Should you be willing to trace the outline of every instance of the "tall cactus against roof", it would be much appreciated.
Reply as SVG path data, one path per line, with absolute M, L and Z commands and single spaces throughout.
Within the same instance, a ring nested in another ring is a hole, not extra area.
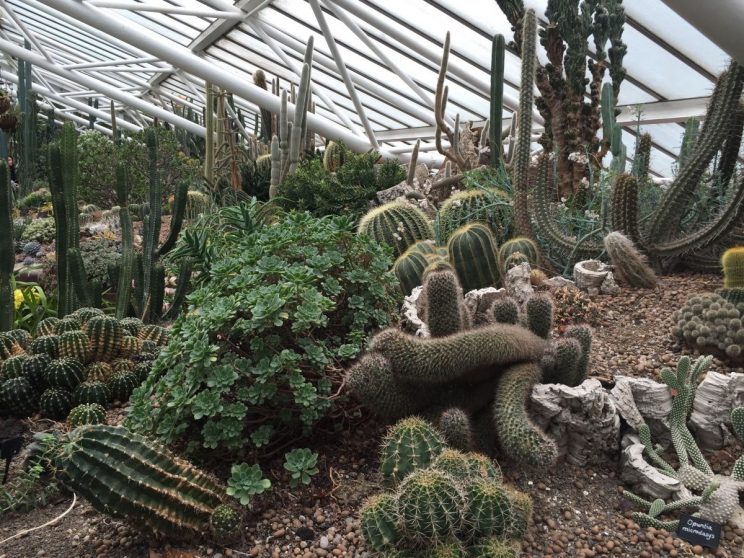
M 12 195 L 7 164 L 5 160 L 0 160 L 0 331 L 8 331 L 13 329 L 14 313 L 14 294 L 12 284 L 14 263 L 15 263 L 14 253 L 12 209 Z
M 504 35 L 498 34 L 493 37 L 492 44 L 490 108 L 489 131 L 490 155 L 490 165 L 497 169 L 504 169 L 502 142 L 503 91 L 504 83 L 505 51 L 506 49 Z M 483 139 L 480 144 L 485 144 Z

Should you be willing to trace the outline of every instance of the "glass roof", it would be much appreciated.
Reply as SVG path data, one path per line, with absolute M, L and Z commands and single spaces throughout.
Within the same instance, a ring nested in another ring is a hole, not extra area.
M 497 32 L 512 40 L 511 26 L 494 0 L 206 0 L 131 0 L 113 3 L 108 0 L 90 0 L 82 6 L 107 16 L 125 18 L 121 23 L 157 36 L 169 44 L 188 48 L 202 58 L 250 84 L 255 70 L 262 69 L 269 79 L 278 79 L 281 87 L 297 86 L 307 38 L 314 37 L 313 77 L 315 114 L 364 138 L 363 124 L 311 5 L 318 1 L 372 128 L 382 147 L 397 153 L 407 151 L 419 136 L 425 151 L 433 150 L 433 97 L 445 33 L 451 32 L 448 116 L 460 115 L 461 121 L 483 122 L 489 111 L 491 37 Z M 624 64 L 628 72 L 617 103 L 622 107 L 640 109 L 640 123 L 628 117 L 623 141 L 632 155 L 636 131 L 650 132 L 655 140 L 650 169 L 658 176 L 669 176 L 681 141 L 684 119 L 690 114 L 702 115 L 717 73 L 727 65 L 727 56 L 717 45 L 668 7 L 662 0 L 625 0 L 627 19 L 623 37 L 629 48 Z M 74 73 L 61 76 L 57 72 L 35 66 L 35 82 L 62 96 L 46 99 L 62 109 L 65 97 L 85 101 L 94 92 L 74 82 L 75 73 L 87 76 L 170 111 L 173 100 L 186 99 L 198 110 L 203 106 L 204 82 L 200 77 L 179 71 L 135 45 L 68 16 L 53 0 L 5 0 L 10 13 L 3 13 L 2 39 L 21 45 L 29 32 L 52 63 Z M 507 51 L 504 94 L 505 118 L 517 104 L 521 65 L 517 54 Z M 251 132 L 258 107 L 246 98 L 235 97 Z M 548 0 L 525 0 L 526 6 L 543 15 Z M 140 126 L 150 120 L 150 116 L 128 112 L 127 117 Z M 13 61 L 6 55 L 0 66 L 4 76 L 13 72 Z M 403 73 L 420 88 L 415 93 L 398 74 Z M 127 102 L 119 98 L 116 106 L 124 112 Z M 683 107 L 681 101 L 693 99 Z

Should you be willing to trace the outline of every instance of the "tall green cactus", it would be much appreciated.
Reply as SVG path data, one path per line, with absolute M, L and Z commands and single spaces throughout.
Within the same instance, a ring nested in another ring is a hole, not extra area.
M 145 141 L 148 148 L 149 166 L 149 181 L 148 200 L 149 212 L 145 217 L 143 224 L 143 249 L 140 263 L 135 257 L 134 268 L 135 287 L 133 304 L 137 313 L 144 322 L 155 323 L 162 317 L 163 311 L 162 304 L 164 297 L 164 272 L 159 260 L 174 247 L 182 226 L 187 202 L 188 184 L 182 181 L 176 188 L 169 233 L 162 245 L 158 246 L 161 228 L 162 204 L 162 189 L 158 169 L 158 140 L 156 128 L 146 130 Z
M 638 139 L 633 159 L 632 174 L 640 181 L 645 180 L 648 175 L 650 163 L 650 156 L 652 144 L 652 139 L 651 135 L 647 133 L 642 133 Z
M 133 227 L 128 205 L 128 173 L 127 168 L 124 164 L 118 163 L 116 171 L 116 186 L 117 198 L 120 209 L 119 214 L 122 239 L 122 254 L 119 266 L 116 306 L 116 317 L 123 320 L 128 314 L 131 302 L 134 265 Z
M 18 178 L 22 196 L 31 191 L 35 168 L 38 157 L 36 151 L 36 129 L 37 109 L 35 96 L 32 90 L 32 66 L 30 62 L 23 60 L 18 60 L 18 100 L 20 112 L 20 163 L 18 171 Z M 25 40 L 25 49 L 31 50 L 31 45 Z
M 622 127 L 616 124 L 616 115 L 614 91 L 611 83 L 607 82 L 602 85 L 601 102 L 602 124 L 603 127 L 604 141 L 609 147 L 610 152 L 613 157 L 611 168 L 617 172 L 624 172 L 626 161 L 626 148 L 622 141 Z
M 13 271 L 15 260 L 14 253 L 12 209 L 12 196 L 8 168 L 5 160 L 1 158 L 0 163 L 0 331 L 8 331 L 13 329 L 14 313 Z
M 490 159 L 491 166 L 497 169 L 504 169 L 502 142 L 503 93 L 504 81 L 505 53 L 506 48 L 504 35 L 498 34 L 493 37 L 492 43 L 490 109 L 489 127 Z
M 530 184 L 529 177 L 532 118 L 532 113 L 534 102 L 534 86 L 536 59 L 537 23 L 534 10 L 527 10 L 522 21 L 522 66 L 519 98 L 517 142 L 512 175 L 514 194 L 514 212 L 517 231 L 519 235 L 534 239 L 535 235 L 532 226 L 528 202 Z

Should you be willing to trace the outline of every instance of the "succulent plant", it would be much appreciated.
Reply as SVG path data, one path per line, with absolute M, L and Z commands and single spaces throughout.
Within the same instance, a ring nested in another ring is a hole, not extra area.
M 31 355 L 24 359 L 23 364 L 23 376 L 27 378 L 36 391 L 40 393 L 48 386 L 46 379 L 46 367 L 51 362 L 52 358 L 47 355 L 42 353 L 37 355 Z
M 136 377 L 132 372 L 123 371 L 121 372 L 114 372 L 108 380 L 107 384 L 111 392 L 111 397 L 113 401 L 126 402 L 129 398 L 134 390 L 139 384 Z
M 424 271 L 429 264 L 429 261 L 426 255 L 417 250 L 412 246 L 397 258 L 393 266 L 393 271 L 397 277 L 404 295 L 409 295 L 413 289 L 421 285 L 422 278 Z
M 76 387 L 73 393 L 73 401 L 75 405 L 95 403 L 105 407 L 109 404 L 112 398 L 111 392 L 107 385 L 101 381 L 91 380 L 87 380 Z
M 64 420 L 68 415 L 72 407 L 72 397 L 69 391 L 57 388 L 48 388 L 40 395 L 39 403 L 42 413 L 46 417 L 55 420 Z
M 82 363 L 88 362 L 90 351 L 90 342 L 88 336 L 80 330 L 70 331 L 62 333 L 58 336 L 59 346 L 59 356 L 72 358 Z
M 368 545 L 375 550 L 383 551 L 396 543 L 401 537 L 398 527 L 397 506 L 397 500 L 393 494 L 378 494 L 367 499 L 360 510 L 360 520 L 362 533 Z
M 86 378 L 87 381 L 96 381 L 107 382 L 109 378 L 113 375 L 113 370 L 109 363 L 101 362 L 95 362 L 88 365 L 85 370 Z
M 11 413 L 20 418 L 24 418 L 29 416 L 35 412 L 38 407 L 37 400 L 37 395 L 35 390 L 26 378 L 22 377 L 15 377 L 4 381 L 0 387 L 0 399 Z
M 97 403 L 83 403 L 73 407 L 67 417 L 68 426 L 72 429 L 85 425 L 92 425 L 105 424 L 106 418 L 106 411 L 104 407 Z
M 44 335 L 34 339 L 31 343 L 30 348 L 32 354 L 44 354 L 55 360 L 59 355 L 59 337 L 55 335 Z
M 513 230 L 513 224 L 511 200 L 507 194 L 500 190 L 489 188 L 478 188 L 457 193 L 449 197 L 441 206 L 438 217 L 439 226 L 442 239 L 448 240 L 455 231 L 465 225 L 478 222 L 487 225 L 494 238 L 496 243 L 505 241 Z
M 46 381 L 49 386 L 70 391 L 74 389 L 85 380 L 84 366 L 82 363 L 74 359 L 66 357 L 62 357 L 51 361 L 46 367 L 45 376 Z
M 56 317 L 49 317 L 44 319 L 38 324 L 37 329 L 37 335 L 40 336 L 55 335 L 57 330 L 57 324 L 59 323 L 60 319 Z
M 413 470 L 419 468 L 423 468 L 429 465 L 443 449 L 445 444 L 441 434 L 427 422 L 417 417 L 410 417 L 400 421 L 390 429 L 381 446 L 380 470 L 386 479 L 398 482 Z
M 531 267 L 536 268 L 540 266 L 540 256 L 539 249 L 534 241 L 526 237 L 517 237 L 508 240 L 501 245 L 498 252 L 499 261 L 501 266 L 502 272 L 506 269 L 506 262 L 509 256 L 517 252 L 522 254 Z
M 604 238 L 604 245 L 617 276 L 631 286 L 642 288 L 654 288 L 657 283 L 657 277 L 646 261 L 645 256 L 638 251 L 632 241 L 619 232 L 611 232 Z
M 124 329 L 116 318 L 102 316 L 92 317 L 87 321 L 84 327 L 90 341 L 90 359 L 94 361 L 104 361 L 111 360 L 117 356 L 121 348 L 124 336 Z
M 426 215 L 416 207 L 402 202 L 391 202 L 371 210 L 361 219 L 358 226 L 358 233 L 367 235 L 382 244 L 386 244 L 392 247 L 396 259 L 411 245 L 419 241 L 430 239 L 434 237 L 434 231 Z
M 448 241 L 449 260 L 456 272 L 464 291 L 468 292 L 475 289 L 497 285 L 500 279 L 497 255 L 497 247 L 492 234 L 487 226 L 479 223 L 472 223 L 464 226 L 453 232 Z

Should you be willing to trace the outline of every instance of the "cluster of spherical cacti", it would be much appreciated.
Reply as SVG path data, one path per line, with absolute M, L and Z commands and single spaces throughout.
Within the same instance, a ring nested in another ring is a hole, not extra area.
M 100 423 L 105 421 L 105 409 L 114 401 L 126 402 L 132 392 L 147 376 L 161 346 L 167 342 L 167 331 L 156 325 L 145 325 L 136 318 L 117 319 L 104 315 L 100 309 L 82 308 L 62 319 L 48 318 L 39 323 L 36 339 L 20 329 L 0 334 L 0 412 L 20 417 L 27 417 L 40 410 L 43 416 L 56 420 L 68 420 L 72 427 L 88 423 Z
M 381 471 L 392 491 L 373 496 L 364 503 L 360 511 L 362 533 L 368 545 L 383 556 L 470 557 L 487 557 L 516 558 L 519 554 L 519 540 L 525 535 L 532 510 L 531 498 L 504 485 L 498 465 L 484 455 L 447 448 L 442 435 L 424 420 L 413 417 L 401 421 L 392 428 L 383 443 L 381 454 Z
M 457 276 L 447 264 L 440 264 L 426 272 L 422 296 L 423 316 L 431 334 L 430 338 L 415 337 L 396 329 L 383 330 L 371 339 L 368 351 L 349 370 L 347 384 L 356 397 L 381 417 L 391 420 L 418 414 L 434 420 L 445 434 L 450 445 L 466 450 L 477 449 L 491 453 L 497 441 L 505 454 L 517 461 L 540 465 L 550 464 L 556 456 L 554 444 L 530 421 L 525 407 L 533 384 L 546 380 L 574 385 L 581 383 L 586 375 L 591 344 L 591 330 L 585 326 L 573 326 L 563 337 L 551 342 L 552 304 L 548 296 L 534 296 L 526 302 L 522 310 L 512 298 L 498 299 L 491 308 L 485 324 L 473 325 L 473 318 L 465 305 Z
M 744 456 L 739 457 L 735 463 L 730 476 L 715 474 L 703 456 L 687 426 L 687 421 L 693 405 L 698 378 L 706 371 L 713 357 L 700 357 L 693 364 L 687 356 L 680 358 L 675 372 L 668 368 L 662 370 L 661 377 L 670 389 L 673 401 L 668 419 L 673 444 L 679 465 L 676 469 L 662 458 L 652 441 L 650 429 L 645 422 L 638 427 L 639 438 L 645 447 L 644 453 L 648 462 L 662 473 L 679 481 L 685 490 L 694 495 L 667 504 L 661 498 L 652 502 L 627 491 L 623 494 L 628 500 L 648 510 L 644 513 L 637 512 L 632 515 L 641 526 L 677 530 L 679 520 L 662 520 L 661 515 L 682 509 L 697 509 L 693 516 L 724 524 L 738 511 L 742 512 L 739 503 L 739 492 L 744 491 Z M 734 432 L 744 443 L 744 406 L 732 410 L 731 419 Z
M 52 455 L 52 467 L 59 481 L 69 489 L 86 498 L 96 510 L 127 522 L 139 528 L 174 538 L 187 538 L 194 535 L 212 534 L 222 537 L 230 537 L 239 534 L 241 519 L 239 512 L 228 505 L 225 488 L 210 476 L 147 439 L 124 428 L 104 425 L 82 425 L 58 439 L 37 440 L 36 454 L 46 456 Z

